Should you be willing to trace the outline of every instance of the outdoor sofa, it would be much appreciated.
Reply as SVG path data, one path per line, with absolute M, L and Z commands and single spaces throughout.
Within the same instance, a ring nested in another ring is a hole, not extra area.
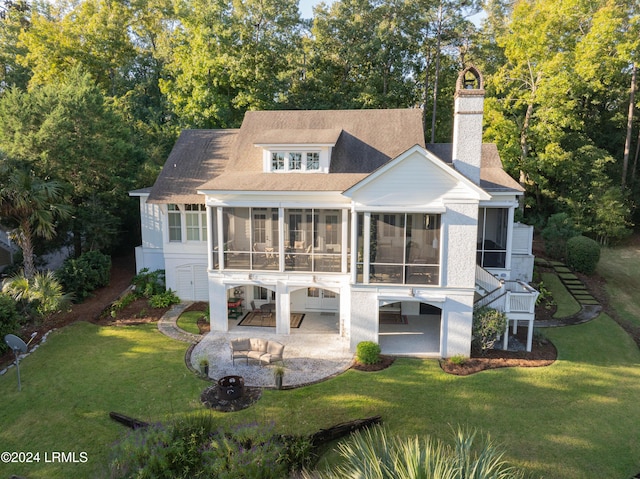
M 268 364 L 278 361 L 284 362 L 283 357 L 284 345 L 279 342 L 256 338 L 240 338 L 231 340 L 230 344 L 232 361 L 235 366 L 235 359 L 245 359 L 247 364 L 250 359 L 255 359 L 262 365 L 263 363 Z

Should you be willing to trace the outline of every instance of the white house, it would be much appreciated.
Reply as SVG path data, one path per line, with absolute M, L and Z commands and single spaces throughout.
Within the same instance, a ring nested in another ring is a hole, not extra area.
M 267 304 L 273 311 L 275 334 L 291 334 L 290 314 L 307 313 L 309 322 L 321 315 L 336 315 L 336 334 L 347 336 L 353 349 L 362 340 L 380 342 L 383 352 L 438 357 L 470 354 L 473 306 L 489 304 L 506 311 L 511 320 L 532 322 L 536 292 L 525 284 L 533 275 L 532 228 L 514 223 L 514 213 L 523 188 L 504 172 L 495 144 L 482 144 L 483 79 L 473 66 L 460 73 L 456 92 L 453 143 L 425 145 L 420 110 L 248 111 L 238 130 L 189 130 L 182 132 L 153 188 L 131 192 L 140 198 L 142 245 L 136 248 L 137 268 L 166 269 L 167 285 L 183 299 L 209 301 L 212 331 L 226 332 L 249 310 Z

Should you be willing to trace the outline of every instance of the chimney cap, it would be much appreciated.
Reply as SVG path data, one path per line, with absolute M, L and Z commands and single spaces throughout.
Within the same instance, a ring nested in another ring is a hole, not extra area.
M 483 76 L 475 66 L 471 65 L 461 71 L 459 75 L 456 84 L 456 95 L 466 91 L 476 93 L 484 93 L 484 83 Z

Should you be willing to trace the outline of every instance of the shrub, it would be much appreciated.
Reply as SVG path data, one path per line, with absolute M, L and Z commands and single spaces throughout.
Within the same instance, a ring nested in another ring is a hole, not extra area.
M 141 477 L 172 478 L 214 477 L 224 479 L 257 477 L 267 479 L 287 477 L 289 465 L 285 457 L 297 455 L 294 451 L 290 451 L 279 436 L 275 435 L 271 429 L 254 425 L 240 426 L 230 430 L 217 430 L 212 414 L 196 414 L 185 418 L 168 426 L 153 426 L 133 432 L 117 446 L 114 458 L 111 462 L 111 477 L 116 478 Z M 301 446 L 297 443 L 290 446 L 297 448 Z
M 364 341 L 357 344 L 356 357 L 357 361 L 363 364 L 371 365 L 380 362 L 380 358 L 381 348 L 377 343 L 369 341 Z
M 174 304 L 180 304 L 180 298 L 170 289 L 161 293 L 152 295 L 148 301 L 149 305 L 153 308 L 166 308 Z
M 0 292 L 0 354 L 9 349 L 3 339 L 8 334 L 17 334 L 20 324 L 21 316 L 18 312 L 16 301 L 8 295 Z
M 132 283 L 135 288 L 135 293 L 138 297 L 142 296 L 149 298 L 155 295 L 160 294 L 165 292 L 165 271 L 161 270 L 149 271 L 148 268 L 144 268 L 133 278 Z
M 485 307 L 473 312 L 473 344 L 481 349 L 483 354 L 489 349 L 493 347 L 497 339 L 498 335 L 505 333 L 507 324 L 506 314 L 495 309 Z
M 504 461 L 504 452 L 492 442 L 489 436 L 481 437 L 478 445 L 476 439 L 477 432 L 459 429 L 455 431 L 453 447 L 431 437 L 408 437 L 392 436 L 384 427 L 376 426 L 353 434 L 347 440 L 338 444 L 337 448 L 342 461 L 325 471 L 317 471 L 313 474 L 305 473 L 302 477 L 323 479 L 354 478 L 381 479 L 393 478 L 400 479 L 421 477 L 459 479 L 467 478 L 486 479 L 492 478 L 511 479 L 520 479 L 524 477 L 524 473 Z
M 557 259 L 563 259 L 566 254 L 566 244 L 569 239 L 580 234 L 576 228 L 573 220 L 567 213 L 558 213 L 549 217 L 546 227 L 540 232 L 543 239 L 546 253 L 551 257 Z
M 600 246 L 596 241 L 584 236 L 577 236 L 570 239 L 567 243 L 567 263 L 569 267 L 581 273 L 590 274 L 594 273 L 600 258 Z
M 64 293 L 62 286 L 55 276 L 52 272 L 40 273 L 36 273 L 33 278 L 27 279 L 22 272 L 4 281 L 2 291 L 11 297 L 21 309 L 21 313 L 33 319 L 38 319 L 46 317 L 67 307 L 71 299 L 71 295 Z
M 114 302 L 113 302 L 111 306 L 110 315 L 115 319 L 117 312 L 125 308 L 136 300 L 137 296 L 133 293 L 128 293 L 123 296 Z
M 81 302 L 89 296 L 91 292 L 98 288 L 108 285 L 110 279 L 111 261 L 110 257 L 97 251 L 90 251 L 82 254 L 79 258 L 68 258 L 56 273 L 57 278 L 58 278 L 67 292 L 73 294 L 78 302 Z
M 453 356 L 448 359 L 452 364 L 459 365 L 463 365 L 466 363 L 467 359 L 464 355 L 458 354 Z

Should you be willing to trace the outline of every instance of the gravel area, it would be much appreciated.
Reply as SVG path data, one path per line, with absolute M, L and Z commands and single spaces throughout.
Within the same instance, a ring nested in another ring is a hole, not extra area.
M 293 387 L 314 383 L 339 374 L 350 368 L 353 363 L 354 354 L 349 351 L 349 342 L 336 334 L 294 334 L 287 336 L 276 336 L 264 328 L 256 328 L 256 332 L 250 336 L 273 340 L 285 344 L 284 357 L 285 374 L 283 380 L 284 387 Z M 209 359 L 209 377 L 214 380 L 231 375 L 243 376 L 246 386 L 272 387 L 276 384 L 273 375 L 274 364 L 261 366 L 255 361 L 236 360 L 234 365 L 231 359 L 230 340 L 239 337 L 250 337 L 247 335 L 214 332 L 208 334 L 192 349 L 190 361 L 194 368 L 198 370 L 198 360 L 204 355 Z

